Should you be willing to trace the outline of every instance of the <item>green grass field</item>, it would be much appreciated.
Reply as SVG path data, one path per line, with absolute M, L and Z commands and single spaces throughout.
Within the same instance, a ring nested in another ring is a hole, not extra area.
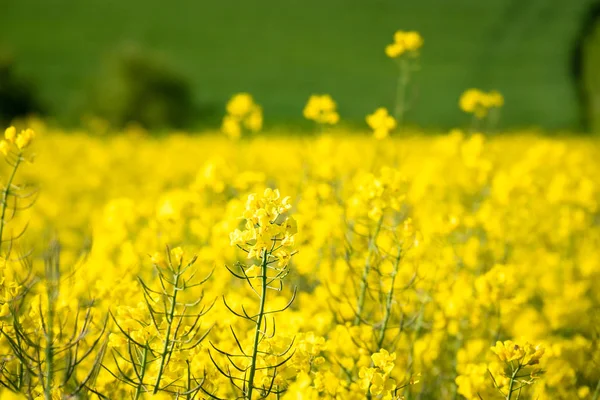
M 540 126 L 549 130 L 576 129 L 578 108 L 573 84 L 569 74 L 569 55 L 589 0 L 541 0 L 524 2 L 519 0 L 426 0 L 416 1 L 390 0 L 267 0 L 220 2 L 205 0 L 176 0 L 169 2 L 154 0 L 0 0 L 0 47 L 10 50 L 18 60 L 20 73 L 35 79 L 46 102 L 56 114 L 72 107 L 85 87 L 98 73 L 102 64 L 118 47 L 130 42 L 161 54 L 191 79 L 198 102 L 220 110 L 231 94 L 241 91 L 251 92 L 264 107 L 267 124 L 299 120 L 304 102 L 311 93 L 329 92 L 338 102 L 342 118 L 357 122 L 378 106 L 392 106 L 395 89 L 395 66 L 382 51 L 396 29 L 419 30 L 426 40 L 412 94 L 414 106 L 406 119 L 427 128 L 445 128 L 466 123 L 467 118 L 454 107 L 461 92 L 469 87 L 500 90 L 506 98 L 502 127 Z

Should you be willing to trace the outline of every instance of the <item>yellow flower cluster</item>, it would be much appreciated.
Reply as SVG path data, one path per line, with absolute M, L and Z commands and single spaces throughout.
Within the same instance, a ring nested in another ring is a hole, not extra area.
M 262 196 L 249 194 L 243 214 L 245 221 L 244 231 L 236 230 L 230 234 L 231 245 L 238 245 L 246 250 L 249 258 L 261 259 L 270 248 L 278 249 L 276 253 L 278 267 L 284 267 L 290 259 L 290 249 L 293 245 L 297 227 L 296 221 L 291 217 L 281 218 L 283 214 L 291 208 L 290 197 L 281 198 L 279 190 L 266 188 Z
M 247 93 L 231 98 L 221 131 L 197 135 L 174 134 L 148 140 L 134 128 L 100 140 L 92 135 L 47 129 L 41 121 L 30 121 L 35 130 L 8 128 L 0 145 L 6 161 L 0 168 L 0 366 L 1 398 L 61 399 L 65 398 L 200 399 L 369 399 L 505 399 L 598 399 L 600 394 L 598 319 L 600 268 L 600 147 L 596 138 L 548 138 L 526 130 L 512 136 L 469 134 L 459 130 L 427 136 L 390 137 L 383 146 L 371 136 L 339 129 L 339 135 L 251 137 L 235 144 L 228 140 L 262 128 L 262 110 Z M 417 32 L 398 32 L 386 52 L 400 66 L 395 118 L 383 107 L 366 117 L 376 139 L 388 138 L 407 110 L 405 93 L 416 58 L 423 41 Z M 482 119 L 503 105 L 502 95 L 472 89 L 461 96 L 461 108 Z M 322 126 L 339 122 L 335 101 L 325 95 L 310 98 L 303 115 Z M 33 138 L 40 149 L 34 168 L 23 168 Z M 209 147 L 212 153 L 198 162 L 198 154 Z M 59 239 L 46 243 L 48 231 Z
M 419 33 L 415 31 L 397 31 L 394 35 L 394 42 L 386 46 L 385 51 L 386 55 L 391 58 L 397 58 L 405 54 L 414 55 L 423 45 L 423 39 Z
M 390 400 L 398 398 L 397 394 L 398 388 L 396 381 L 390 377 L 395 365 L 396 353 L 391 354 L 382 348 L 379 352 L 375 353 L 371 356 L 373 367 L 362 367 L 359 373 L 361 379 L 360 384 L 361 389 L 365 390 L 369 395 L 378 396 L 383 399 Z
M 468 89 L 460 96 L 459 105 L 462 111 L 473 114 L 480 119 L 485 117 L 488 113 L 490 109 L 497 109 L 502 107 L 504 103 L 504 97 L 497 91 L 484 92 L 478 89 Z
M 385 138 L 389 136 L 390 132 L 396 127 L 396 121 L 393 116 L 391 116 L 386 108 L 378 108 L 374 113 L 367 116 L 366 121 L 370 128 L 373 129 L 375 138 L 380 140 Z
M 314 121 L 319 124 L 325 124 L 334 125 L 338 123 L 340 117 L 337 111 L 337 105 L 330 95 L 326 94 L 322 95 L 311 95 L 303 110 L 303 114 L 306 119 Z
M 515 361 L 520 365 L 525 366 L 538 364 L 545 351 L 545 349 L 540 346 L 534 346 L 528 343 L 524 345 L 520 345 L 509 340 L 502 342 L 498 341 L 494 347 L 492 347 L 492 351 L 496 354 L 501 361 L 510 363 L 510 362 Z
M 10 153 L 12 149 L 15 149 L 19 152 L 21 152 L 31 144 L 35 137 L 35 132 L 31 129 L 26 129 L 17 134 L 17 131 L 15 127 L 11 126 L 5 130 L 4 139 L 0 141 L 0 151 L 6 156 Z
M 36 138 L 37 163 L 17 171 L 6 213 L 14 218 L 3 227 L 0 350 L 4 377 L 26 376 L 20 392 L 27 396 L 94 397 L 92 390 L 110 398 L 176 397 L 195 390 L 196 398 L 250 397 L 230 382 L 246 382 L 254 359 L 253 399 L 267 394 L 284 399 L 464 398 L 471 400 L 505 398 L 510 389 L 522 399 L 593 399 L 600 376 L 593 363 L 600 357 L 594 312 L 600 305 L 596 283 L 600 278 L 598 213 L 600 209 L 599 148 L 595 139 L 540 137 L 531 132 L 491 138 L 454 131 L 433 136 L 392 137 L 382 147 L 368 135 L 325 136 L 308 138 L 257 137 L 235 144 L 217 132 L 200 136 L 174 135 L 148 140 L 125 134 L 99 140 L 84 134 L 48 131 Z M 44 188 L 33 207 L 12 207 L 18 191 L 24 181 Z M 62 247 L 60 258 L 47 257 L 45 238 L 49 227 L 54 227 Z M 262 278 L 267 289 L 259 331 L 255 330 Z M 196 155 L 203 148 L 214 148 L 214 155 L 198 163 Z M 45 353 L 54 349 L 54 371 L 46 369 Z M 27 338 L 18 352 L 13 345 L 18 338 Z M 44 333 L 54 326 L 50 347 Z M 13 167 L 4 165 L 1 176 L 9 176 Z M 92 245 L 85 239 L 87 230 L 94 232 Z M 56 384 L 45 391 L 48 374 Z M 59 156 L 43 149 L 62 148 Z M 167 168 L 155 159 L 169 160 Z
M 233 139 L 239 139 L 242 135 L 245 129 L 251 132 L 257 132 L 262 129 L 263 121 L 263 114 L 262 107 L 255 103 L 251 95 L 247 93 L 238 93 L 231 98 L 227 104 L 226 108 L 227 114 L 223 119 L 221 129 L 227 136 Z

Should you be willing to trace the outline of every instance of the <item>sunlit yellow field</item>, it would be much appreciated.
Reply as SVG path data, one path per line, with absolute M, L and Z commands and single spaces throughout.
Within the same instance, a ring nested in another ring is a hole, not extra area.
M 32 143 L 8 149 L 7 161 L 22 159 L 4 201 L 0 369 L 5 398 L 60 398 L 299 399 L 598 399 L 600 388 L 600 209 L 600 143 L 594 139 L 549 139 L 526 132 L 493 138 L 456 131 L 435 136 L 407 136 L 379 141 L 369 134 L 340 132 L 299 139 L 258 135 L 232 140 L 218 133 L 193 136 L 178 134 L 153 139 L 135 131 L 104 138 L 38 129 Z M 13 168 L 6 164 L 1 171 L 4 185 Z

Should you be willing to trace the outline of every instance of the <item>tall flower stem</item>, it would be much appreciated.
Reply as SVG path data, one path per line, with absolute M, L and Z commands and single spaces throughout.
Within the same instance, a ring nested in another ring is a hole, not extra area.
M 143 385 L 143 381 L 145 376 L 147 360 L 148 350 L 148 345 L 146 342 L 146 346 L 144 346 L 140 368 L 140 381 L 136 388 L 135 397 L 134 395 L 134 400 L 138 400 L 139 396 L 140 397 Z
M 506 400 L 511 400 L 512 394 L 514 391 L 514 383 L 516 382 L 516 378 L 518 373 L 520 370 L 520 366 L 519 366 L 513 370 L 510 380 L 509 385 L 508 391 L 506 396 Z
M 1 253 L 3 242 L 3 237 L 5 222 L 6 212 L 8 208 L 8 198 L 10 194 L 10 190 L 18 169 L 22 160 L 21 152 L 17 156 L 17 157 L 10 175 L 6 185 L 2 192 L 2 202 L 0 206 L 0 253 Z
M 383 221 L 383 216 L 381 216 L 378 221 L 374 232 L 369 242 L 367 255 L 364 266 L 360 284 L 359 295 L 357 302 L 356 313 L 353 323 L 354 325 L 358 325 L 360 323 L 366 297 L 366 293 L 368 286 L 368 276 L 371 269 L 372 263 L 371 259 L 372 259 L 374 251 L 376 247 L 376 241 L 380 231 Z
M 265 309 L 267 289 L 268 251 L 265 249 L 263 253 L 261 268 L 261 288 L 260 305 L 256 323 L 252 353 L 251 364 L 248 379 L 248 390 L 246 398 L 249 400 L 253 399 L 252 398 L 254 386 L 254 381 L 257 365 L 257 356 L 260 339 L 261 327 Z
M 387 329 L 389 322 L 391 318 L 391 313 L 394 296 L 394 287 L 396 278 L 399 268 L 401 257 L 402 248 L 403 247 L 399 246 L 392 273 L 391 278 L 390 288 L 386 296 L 386 305 L 384 317 L 380 328 L 378 340 L 377 345 L 377 350 L 381 349 L 383 345 L 385 338 L 385 333 Z
M 177 295 L 180 289 L 178 286 L 180 277 L 180 270 L 181 266 L 179 261 L 178 269 L 173 274 L 173 289 L 170 297 L 171 301 L 169 313 L 166 317 L 167 319 L 167 328 L 165 336 L 163 349 L 161 355 L 161 359 L 153 393 L 154 394 L 158 393 L 160 387 L 160 383 L 165 364 L 167 360 L 169 351 L 169 347 L 171 344 L 170 338 L 177 301 Z
M 399 71 L 396 90 L 395 110 L 394 115 L 396 119 L 398 128 L 401 133 L 402 129 L 404 120 L 404 115 L 407 109 L 406 104 L 406 93 L 408 85 L 410 78 L 410 68 L 409 61 L 402 57 L 399 61 Z

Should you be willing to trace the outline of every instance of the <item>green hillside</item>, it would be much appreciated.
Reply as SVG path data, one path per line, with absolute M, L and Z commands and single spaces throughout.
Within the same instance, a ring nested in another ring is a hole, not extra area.
M 407 120 L 426 127 L 448 127 L 464 123 L 466 119 L 456 108 L 458 95 L 469 86 L 500 90 L 507 99 L 502 123 L 505 127 L 537 125 L 549 129 L 576 128 L 578 109 L 574 87 L 569 70 L 569 57 L 585 11 L 591 1 L 537 0 L 425 0 L 415 1 L 393 0 L 266 0 L 244 1 L 175 0 L 168 2 L 155 0 L 0 0 L 0 46 L 9 49 L 19 62 L 19 71 L 39 84 L 42 96 L 57 115 L 75 102 L 82 89 L 97 73 L 103 61 L 116 48 L 130 42 L 165 55 L 173 65 L 190 77 L 198 102 L 221 108 L 231 93 L 249 90 L 264 107 L 266 120 L 271 123 L 300 119 L 304 102 L 311 93 L 328 92 L 337 100 L 343 118 L 358 121 L 379 105 L 391 106 L 394 96 L 395 66 L 382 51 L 397 29 L 419 30 L 425 38 L 421 67 L 412 95 L 414 106 Z

